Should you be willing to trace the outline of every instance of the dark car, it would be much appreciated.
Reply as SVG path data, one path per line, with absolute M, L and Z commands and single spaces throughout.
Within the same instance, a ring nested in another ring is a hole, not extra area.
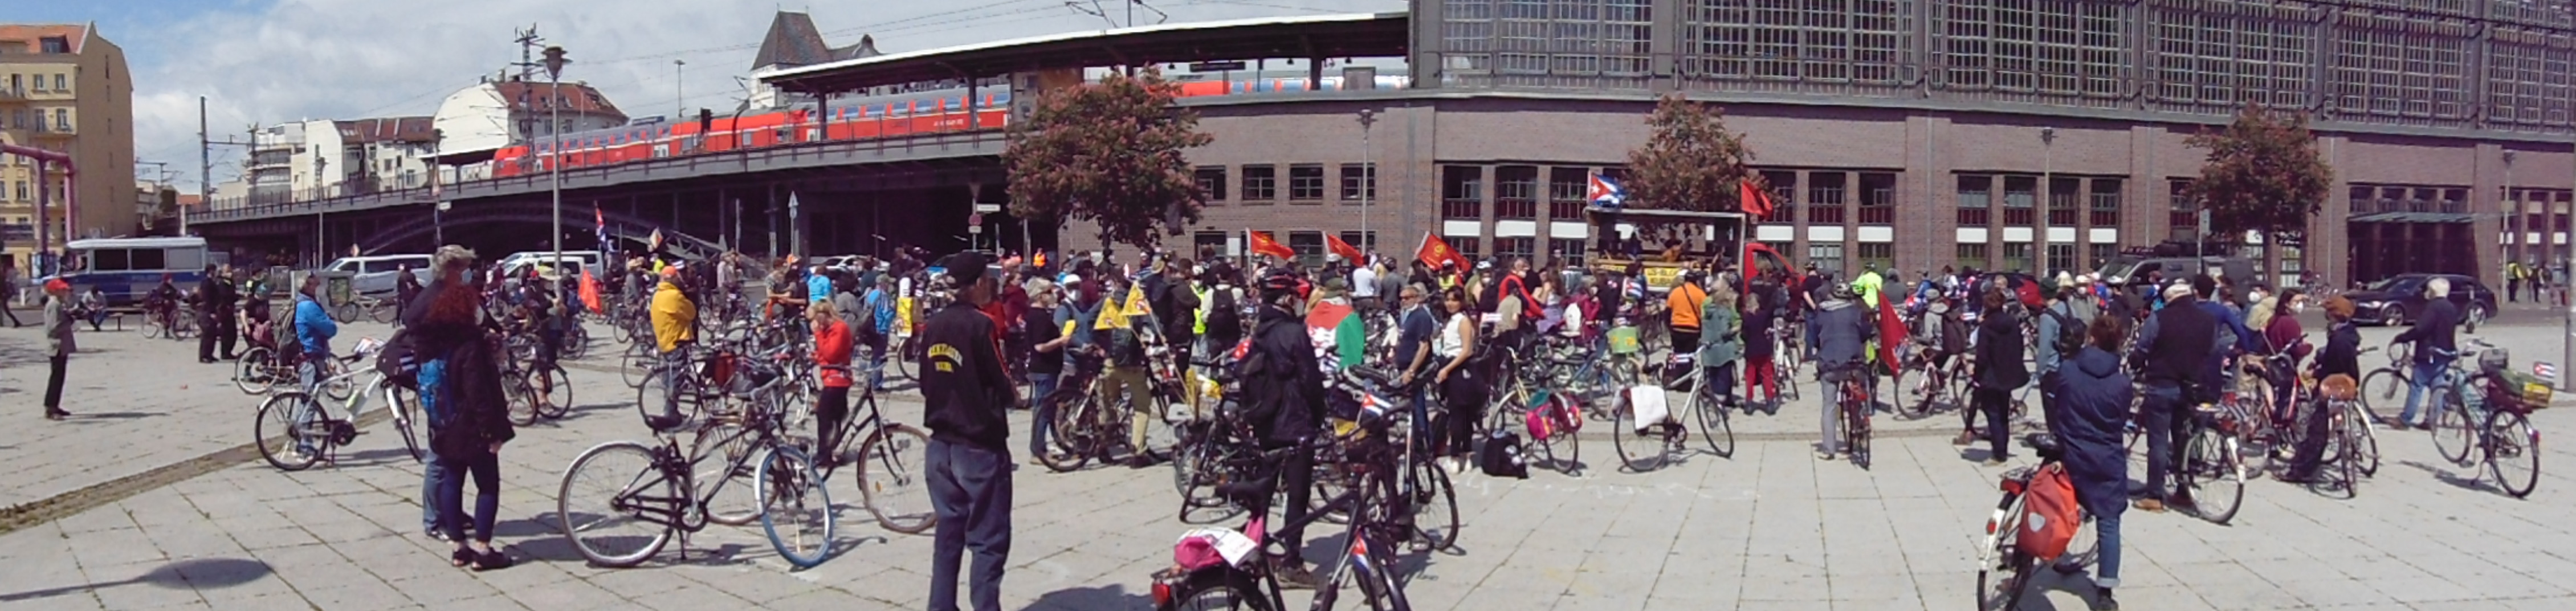
M 2361 290 L 2343 294 L 2356 305 L 2355 321 L 2376 323 L 2394 326 L 2411 323 L 2423 310 L 2426 302 L 2425 283 L 2436 277 L 2446 279 L 2450 286 L 2448 297 L 2469 321 L 2483 321 L 2496 311 L 2496 301 L 2493 292 L 2473 278 L 2451 274 L 2419 274 L 2398 275 L 2381 280 Z

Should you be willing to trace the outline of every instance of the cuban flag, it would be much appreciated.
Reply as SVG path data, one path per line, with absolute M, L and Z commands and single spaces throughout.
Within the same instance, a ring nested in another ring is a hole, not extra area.
M 1619 208 L 1624 206 L 1625 192 L 1617 182 L 1595 172 L 1588 177 L 1587 199 L 1592 206 L 1606 208 Z

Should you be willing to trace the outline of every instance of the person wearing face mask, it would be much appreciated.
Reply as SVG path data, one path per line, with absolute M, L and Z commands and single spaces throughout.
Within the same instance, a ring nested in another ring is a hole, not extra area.
M 2272 384 L 2275 400 L 2274 410 L 2275 422 L 2286 422 L 2291 412 L 2292 385 L 2297 383 L 2296 368 L 2311 352 L 2313 347 L 2304 341 L 2304 331 L 2297 318 L 2307 307 L 2308 299 L 2298 288 L 2285 289 L 2271 301 L 2277 302 L 2261 330 L 2262 344 L 2269 350 L 2268 354 L 2287 355 L 2289 360 L 2267 370 L 2268 381 Z

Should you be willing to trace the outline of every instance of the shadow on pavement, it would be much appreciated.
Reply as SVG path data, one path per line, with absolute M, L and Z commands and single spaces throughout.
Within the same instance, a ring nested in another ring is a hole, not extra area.
M 80 423 L 86 421 L 126 420 L 166 415 L 166 412 L 137 412 L 126 411 L 122 412 L 75 412 L 66 418 L 66 422 Z
M 1039 610 L 1082 610 L 1151 609 L 1152 603 L 1148 596 L 1126 591 L 1126 585 L 1112 584 L 1103 586 L 1060 590 L 1044 594 L 1022 609 Z
M 257 560 L 237 558 L 179 560 L 162 565 L 135 577 L 120 581 L 0 594 L 0 603 L 28 601 L 69 594 L 84 593 L 99 589 L 142 583 L 165 588 L 201 590 L 225 588 L 256 580 L 271 574 L 273 570 L 265 563 Z
M 2443 483 L 2466 490 L 2481 492 L 2495 492 L 2501 491 L 2488 485 L 2474 473 L 2471 477 L 2461 477 L 2448 470 L 2420 462 L 2419 461 L 2399 461 L 2397 463 L 2424 471 Z

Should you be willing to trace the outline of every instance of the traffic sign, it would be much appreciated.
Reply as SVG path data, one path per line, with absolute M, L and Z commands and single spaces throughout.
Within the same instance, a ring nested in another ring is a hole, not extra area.
M 971 213 L 969 220 L 970 227 L 979 226 L 982 224 L 983 213 L 981 212 Z
M 1001 211 L 1001 204 L 997 203 L 975 203 L 973 206 L 973 211 L 979 213 L 996 213 Z

